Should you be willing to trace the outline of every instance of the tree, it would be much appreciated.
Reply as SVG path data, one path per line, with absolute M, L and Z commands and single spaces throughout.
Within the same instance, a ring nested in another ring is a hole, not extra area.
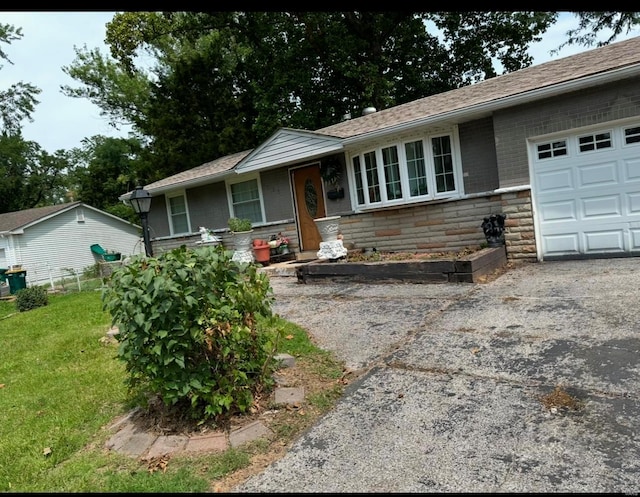
M 134 189 L 136 185 L 136 162 L 142 147 L 141 143 L 135 138 L 126 139 L 106 137 L 97 135 L 83 140 L 81 149 L 73 149 L 74 170 L 69 174 L 69 183 L 72 194 L 73 200 L 79 200 L 87 204 L 128 220 L 135 223 L 139 221 L 132 208 L 125 205 L 117 199 L 122 193 Z
M 0 183 L 0 213 L 12 212 L 30 208 L 56 204 L 65 202 L 66 180 L 65 172 L 70 168 L 68 157 L 64 151 L 59 151 L 52 155 L 43 150 L 37 143 L 25 140 L 18 134 L 13 135 L 1 134 L 0 139 L 0 177 L 4 178 Z
M 568 30 L 566 34 L 568 39 L 552 52 L 556 53 L 565 46 L 577 44 L 589 47 L 595 45 L 599 47 L 614 42 L 623 31 L 627 34 L 640 24 L 640 12 L 590 12 L 580 11 L 573 14 L 578 18 L 579 24 L 577 28 Z M 598 37 L 604 30 L 610 30 L 611 34 L 606 40 L 598 41 Z
M 15 134 L 20 132 L 21 126 L 21 122 L 25 119 L 32 121 L 31 115 L 34 111 L 35 105 L 39 103 L 35 96 L 42 91 L 30 83 L 18 82 L 13 84 L 8 88 L 0 91 L 0 131 L 4 134 Z M 12 62 L 2 48 L 2 43 L 9 44 L 14 41 L 21 39 L 23 35 L 21 29 L 8 24 L 0 24 L 0 59 L 12 64 Z M 0 65 L 0 69 L 4 66 Z

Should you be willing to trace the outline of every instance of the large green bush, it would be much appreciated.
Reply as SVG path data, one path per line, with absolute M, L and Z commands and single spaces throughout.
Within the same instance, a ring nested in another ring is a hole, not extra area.
M 183 246 L 153 258 L 135 257 L 127 264 L 115 270 L 107 280 L 102 296 L 104 308 L 110 312 L 113 324 L 119 328 L 119 358 L 126 363 L 129 385 L 160 397 L 165 405 L 183 408 L 194 418 L 201 422 L 221 415 L 245 412 L 252 406 L 256 394 L 271 389 L 274 383 L 272 375 L 278 366 L 274 358 L 279 331 L 258 325 L 268 322 L 272 315 L 273 292 L 267 274 L 257 272 L 257 265 L 236 262 L 231 260 L 232 253 L 219 246 L 191 250 Z

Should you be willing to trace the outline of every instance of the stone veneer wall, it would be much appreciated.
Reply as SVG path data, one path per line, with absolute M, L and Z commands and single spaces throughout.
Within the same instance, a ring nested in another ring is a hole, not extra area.
M 340 220 L 340 226 L 345 242 L 352 242 L 355 249 L 375 248 L 380 251 L 439 252 L 458 251 L 468 247 L 481 245 L 487 242 L 481 227 L 484 217 L 501 213 L 508 215 L 505 224 L 505 240 L 508 259 L 537 259 L 536 252 L 530 190 L 522 190 L 481 196 L 455 201 L 445 201 L 395 209 L 388 209 L 352 215 L 343 215 Z
M 340 227 L 345 243 L 352 243 L 354 248 L 375 248 L 380 251 L 438 252 L 458 251 L 468 247 L 481 245 L 487 242 L 481 227 L 484 218 L 492 214 L 506 214 L 505 229 L 505 240 L 508 259 L 537 259 L 530 190 L 523 190 L 479 196 L 455 201 L 444 201 L 394 209 L 387 209 L 350 215 L 341 215 Z M 162 252 L 184 245 L 196 249 L 200 234 L 189 236 L 152 240 L 154 254 L 158 256 Z M 291 239 L 293 249 L 297 251 L 299 246 L 295 223 L 254 228 L 254 238 L 268 239 L 270 235 L 281 231 Z M 224 246 L 233 251 L 233 241 L 230 233 L 226 231 L 215 234 L 222 238 Z

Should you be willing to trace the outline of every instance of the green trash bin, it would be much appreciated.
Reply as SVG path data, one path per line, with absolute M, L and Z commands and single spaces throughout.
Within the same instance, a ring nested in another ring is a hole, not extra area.
M 7 278 L 5 273 L 8 271 L 8 268 L 0 268 L 0 283 L 4 283 L 7 282 Z
M 26 270 L 22 270 L 18 271 L 9 271 L 5 273 L 7 279 L 9 284 L 10 294 L 14 294 L 21 289 L 26 288 Z

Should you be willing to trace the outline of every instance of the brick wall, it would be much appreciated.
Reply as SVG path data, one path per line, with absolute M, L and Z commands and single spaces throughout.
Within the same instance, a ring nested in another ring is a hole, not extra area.
M 345 243 L 352 243 L 354 249 L 375 247 L 379 251 L 442 252 L 456 251 L 485 244 L 486 240 L 481 226 L 484 218 L 494 214 L 506 214 L 505 229 L 505 241 L 508 259 L 537 259 L 536 252 L 530 190 L 478 196 L 458 201 L 444 201 L 395 209 L 379 210 L 374 212 L 344 215 L 340 218 L 340 227 Z M 291 247 L 297 251 L 299 246 L 294 222 L 254 228 L 253 238 L 269 239 L 270 235 L 283 231 L 291 240 Z M 196 249 L 200 234 L 186 237 L 180 237 L 152 241 L 155 256 L 184 244 Z M 224 246 L 233 251 L 233 241 L 230 233 L 226 231 L 215 235 L 222 237 Z

